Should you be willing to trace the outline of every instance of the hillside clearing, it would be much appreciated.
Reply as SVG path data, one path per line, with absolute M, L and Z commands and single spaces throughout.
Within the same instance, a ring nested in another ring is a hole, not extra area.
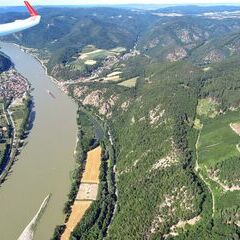
M 116 56 L 120 54 L 126 50 L 122 48 L 116 48 L 114 49 L 107 50 L 105 49 L 96 49 L 92 51 L 82 53 L 79 57 L 79 59 L 84 60 L 95 60 L 103 58 L 110 56 Z M 90 47 L 89 51 L 91 49 Z
M 218 112 L 217 110 L 218 104 L 217 102 L 210 98 L 205 98 L 207 99 L 200 99 L 198 103 L 197 109 L 197 113 L 199 116 L 203 116 L 201 115 L 208 117 L 213 118 L 217 116 Z
M 83 63 L 86 65 L 91 65 L 89 66 L 94 65 L 98 62 L 94 60 L 88 60 Z
M 136 78 L 132 78 L 122 82 L 117 85 L 121 86 L 131 88 L 136 86 L 136 83 L 138 79 L 138 77 L 134 77 Z
M 230 126 L 233 131 L 238 135 L 240 136 L 240 123 L 230 123 Z

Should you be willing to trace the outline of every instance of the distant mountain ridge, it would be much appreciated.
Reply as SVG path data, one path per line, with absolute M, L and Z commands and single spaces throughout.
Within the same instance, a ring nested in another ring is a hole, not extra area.
M 208 12 L 219 12 L 230 11 L 228 12 L 240 11 L 240 6 L 223 5 L 209 6 L 191 5 L 183 5 L 181 6 L 175 6 L 163 8 L 158 9 L 157 11 L 163 13 L 178 13 L 191 15 L 194 14 L 200 14 Z
M 81 8 L 106 8 L 135 9 L 151 11 L 155 11 L 165 13 L 170 13 L 193 14 L 201 14 L 207 12 L 220 12 L 227 11 L 231 12 L 238 11 L 240 10 L 240 5 L 213 5 L 207 6 L 201 5 L 195 4 L 197 5 L 188 5 L 180 4 L 182 5 L 165 4 L 161 5 L 159 4 L 111 4 L 85 4 L 83 5 L 46 5 L 34 6 L 38 9 L 47 8 L 74 8 L 72 9 Z M 0 13 L 13 12 L 25 12 L 26 8 L 23 6 L 0 6 Z

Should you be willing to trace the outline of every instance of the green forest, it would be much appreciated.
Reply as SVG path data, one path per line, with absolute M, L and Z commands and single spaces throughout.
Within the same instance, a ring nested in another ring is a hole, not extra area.
M 82 220 L 72 232 L 71 240 L 84 240 L 107 239 L 111 240 L 164 239 L 187 239 L 236 240 L 240 238 L 240 179 L 239 172 L 240 160 L 239 135 L 231 129 L 231 123 L 240 124 L 240 69 L 240 17 L 212 18 L 201 14 L 207 11 L 219 12 L 225 7 L 207 8 L 195 8 L 190 6 L 151 11 L 132 11 L 128 9 L 109 8 L 77 9 L 41 9 L 43 20 L 40 26 L 16 36 L 7 37 L 6 40 L 34 49 L 36 55 L 43 59 L 49 74 L 65 85 L 70 95 L 79 105 L 77 116 L 79 131 L 78 153 L 76 157 L 77 166 L 72 176 L 72 187 L 64 211 L 67 219 L 78 190 L 87 152 L 94 145 L 101 144 L 103 150 L 101 167 L 100 186 L 97 199 L 87 211 Z M 57 226 L 53 239 L 60 239 L 64 226 Z M 176 11 L 180 16 L 164 15 Z M 3 19 L 8 20 L 7 14 L 2 14 Z M 40 41 L 34 41 L 37 32 Z

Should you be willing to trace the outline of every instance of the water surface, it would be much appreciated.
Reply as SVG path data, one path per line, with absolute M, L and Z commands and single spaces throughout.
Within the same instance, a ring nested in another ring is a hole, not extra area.
M 74 166 L 74 160 L 73 153 L 75 148 L 77 128 L 76 121 L 76 115 L 77 107 L 69 97 L 64 94 L 54 85 L 46 74 L 40 63 L 31 56 L 23 52 L 16 46 L 12 44 L 0 43 L 1 50 L 12 59 L 18 72 L 28 79 L 34 89 L 32 93 L 35 104 L 36 118 L 32 129 L 27 141 L 28 143 L 19 156 L 17 161 L 12 168 L 12 172 L 0 188 L 0 240 L 16 240 L 24 229 L 35 215 L 44 199 L 48 194 L 52 194 L 51 198 L 44 214 L 37 228 L 34 239 L 37 240 L 46 240 L 51 238 L 54 229 L 57 224 L 62 224 L 64 218 L 62 210 L 67 199 L 67 194 L 70 188 L 70 173 Z M 56 100 L 48 94 L 46 90 L 50 90 L 56 98 Z

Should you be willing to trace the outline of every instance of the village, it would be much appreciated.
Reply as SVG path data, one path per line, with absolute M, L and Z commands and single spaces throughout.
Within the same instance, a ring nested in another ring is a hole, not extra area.
M 29 90 L 30 87 L 29 84 L 26 79 L 16 72 L 16 70 L 12 69 L 11 70 L 1 73 L 0 78 L 0 98 L 13 103 L 13 104 L 17 102 L 19 103 L 22 102 L 23 99 L 25 95 Z
M 13 68 L 9 69 L 11 70 L 1 73 L 0 78 L 0 182 L 5 178 L 6 174 L 15 158 L 16 150 L 18 147 L 18 142 L 21 137 L 21 135 L 24 130 L 24 126 L 28 110 L 28 106 L 26 105 L 24 100 L 28 98 L 27 96 L 30 89 L 30 86 L 27 80 L 23 77 Z

